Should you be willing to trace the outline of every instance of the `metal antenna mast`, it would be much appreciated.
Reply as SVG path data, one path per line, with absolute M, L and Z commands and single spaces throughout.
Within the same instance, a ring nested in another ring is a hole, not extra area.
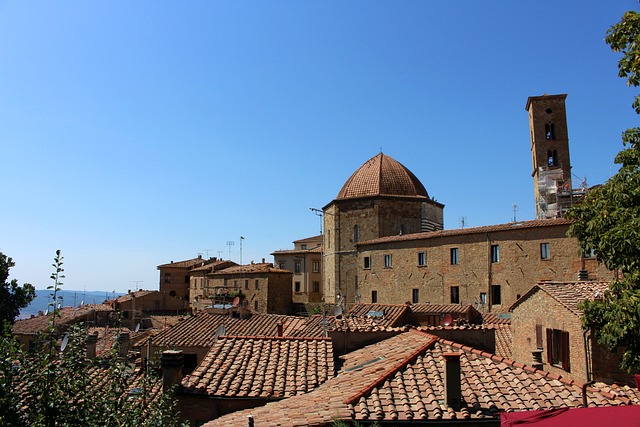
M 131 283 L 136 283 L 136 285 L 135 290 L 138 291 L 139 289 L 139 283 L 140 283 L 144 282 L 140 280 L 136 281 L 135 280 L 133 281 L 128 281 Z
M 231 260 L 231 247 L 236 243 L 233 241 L 227 241 L 226 243 L 228 247 L 229 251 L 229 258 L 227 259 Z

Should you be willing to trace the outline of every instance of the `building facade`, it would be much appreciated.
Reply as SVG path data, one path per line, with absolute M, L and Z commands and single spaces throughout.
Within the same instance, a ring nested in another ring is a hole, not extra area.
M 291 287 L 293 303 L 301 305 L 312 303 L 321 303 L 323 299 L 322 276 L 322 235 L 311 237 L 294 241 L 294 250 L 281 250 L 271 253 L 274 257 L 274 263 L 280 270 L 288 270 L 292 272 L 292 280 Z
M 564 219 L 528 221 L 481 227 L 386 237 L 362 242 L 357 245 L 358 275 L 357 298 L 363 302 L 376 302 L 388 304 L 406 303 L 457 304 L 472 304 L 481 312 L 506 312 L 511 305 L 531 288 L 532 284 L 542 281 L 575 281 L 581 275 L 589 280 L 610 280 L 614 275 L 593 257 L 585 258 L 581 256 L 577 239 L 565 236 L 571 221 Z
M 215 262 L 216 258 L 210 258 L 209 260 L 203 259 L 200 254 L 197 258 L 176 262 L 172 261 L 169 263 L 156 266 L 160 272 L 159 285 L 160 292 L 172 297 L 177 297 L 189 302 L 190 285 L 190 270 L 196 267 L 200 267 L 208 263 Z

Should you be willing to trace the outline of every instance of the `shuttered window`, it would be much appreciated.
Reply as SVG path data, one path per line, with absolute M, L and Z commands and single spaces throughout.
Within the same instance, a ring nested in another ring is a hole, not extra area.
M 546 329 L 547 347 L 547 360 L 549 364 L 561 367 L 568 372 L 570 371 L 569 333 L 569 332 L 556 329 Z

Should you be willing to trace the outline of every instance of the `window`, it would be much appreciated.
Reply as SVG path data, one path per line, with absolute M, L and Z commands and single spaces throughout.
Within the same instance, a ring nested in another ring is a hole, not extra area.
M 320 286 L 318 281 L 314 281 L 313 284 L 313 292 L 319 292 L 320 290 Z
M 450 299 L 452 304 L 459 304 L 460 302 L 460 297 L 459 286 L 451 286 L 450 289 Z
M 570 371 L 569 356 L 569 332 L 556 329 L 546 329 L 547 347 L 547 362 L 553 365 L 560 366 L 565 370 Z
M 237 280 L 234 279 L 233 283 L 233 287 L 236 288 L 237 288 Z
M 377 291 L 373 290 L 372 292 L 371 290 L 371 302 L 373 303 L 377 303 L 378 299 Z
M 245 289 L 249 289 L 249 280 L 247 279 L 245 279 L 245 281 L 244 285 Z
M 164 275 L 164 283 L 171 283 L 171 275 L 168 273 Z
M 418 266 L 425 266 L 426 264 L 426 256 L 425 252 L 419 252 L 418 255 Z
M 301 250 L 307 250 L 307 246 L 306 244 L 302 244 L 301 246 Z
M 255 279 L 254 285 L 256 290 L 259 289 L 259 280 L 257 279 Z
M 296 259 L 294 266 L 294 272 L 296 273 L 300 273 L 301 271 L 301 261 L 297 260 Z
M 391 260 L 391 255 L 387 254 L 385 254 L 384 257 L 384 267 L 387 268 L 391 268 L 392 265 Z
M 596 256 L 595 251 L 594 249 L 590 249 L 583 252 L 583 258 L 595 258 Z
M 416 304 L 419 303 L 419 289 L 415 288 L 413 289 L 412 290 L 412 303 Z
M 501 305 L 501 286 L 499 285 L 492 285 L 491 288 L 491 301 L 492 305 Z
M 224 278 L 223 283 L 224 287 L 227 287 L 228 283 L 228 279 L 226 278 Z
M 313 261 L 312 268 L 314 273 L 318 273 L 319 271 L 319 262 L 317 261 Z
M 545 135 L 547 140 L 555 140 L 556 138 L 555 131 L 555 127 L 554 123 L 548 123 L 546 124 L 545 125 Z
M 359 240 L 359 227 L 356 223 L 356 225 L 354 225 L 354 232 L 353 239 L 354 243 L 357 243 Z
M 298 281 L 296 281 L 295 284 L 295 292 L 301 292 L 301 283 Z
M 458 248 L 451 248 L 450 251 L 450 261 L 451 265 L 456 265 L 459 263 L 458 252 Z
M 486 292 L 481 292 L 480 295 L 480 304 L 484 304 L 483 305 L 487 303 L 487 296 Z
M 543 342 L 542 325 L 538 324 L 535 325 L 536 335 L 536 348 L 538 349 L 542 349 L 543 347 Z
M 176 291 L 175 290 L 171 290 L 173 291 L 170 291 L 169 295 L 173 297 L 176 297 L 177 295 Z
M 279 268 L 283 270 L 287 269 L 286 268 L 286 263 L 284 262 L 280 262 L 279 264 Z
M 371 267 L 370 261 L 370 257 L 368 256 L 366 256 L 363 258 L 364 262 L 363 268 L 366 269 L 370 269 Z
M 548 243 L 541 243 L 540 246 L 540 257 L 543 261 L 544 260 L 550 259 L 550 244 Z
M 500 262 L 499 261 L 499 245 L 491 245 L 491 262 L 494 263 Z
M 190 278 L 187 274 L 184 278 L 184 282 L 185 284 L 189 284 L 190 280 Z
M 257 311 L 258 311 L 258 301 L 256 301 L 258 300 L 254 301 L 254 310 Z

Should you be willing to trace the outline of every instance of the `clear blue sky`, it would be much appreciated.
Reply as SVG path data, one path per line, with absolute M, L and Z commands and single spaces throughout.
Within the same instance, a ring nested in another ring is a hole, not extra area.
M 617 76 L 617 58 L 604 43 L 605 32 L 627 9 L 638 9 L 637 1 L 365 1 L 63 1 L 0 1 L 0 251 L 15 259 L 11 277 L 43 288 L 48 285 L 54 251 L 60 247 L 65 257 L 66 289 L 124 291 L 135 288 L 158 289 L 157 265 L 207 254 L 240 261 L 240 236 L 244 236 L 242 261 L 272 260 L 273 250 L 292 248 L 292 241 L 320 233 L 320 220 L 308 208 L 320 208 L 333 200 L 350 174 L 381 150 L 406 166 L 422 181 L 430 195 L 445 205 L 445 228 L 459 228 L 461 216 L 470 227 L 511 221 L 515 202 L 518 220 L 534 218 L 528 121 L 525 105 L 528 96 L 566 93 L 573 172 L 591 185 L 604 182 L 616 170 L 612 160 L 621 147 L 620 133 L 639 122 L 630 105 L 636 92 Z

